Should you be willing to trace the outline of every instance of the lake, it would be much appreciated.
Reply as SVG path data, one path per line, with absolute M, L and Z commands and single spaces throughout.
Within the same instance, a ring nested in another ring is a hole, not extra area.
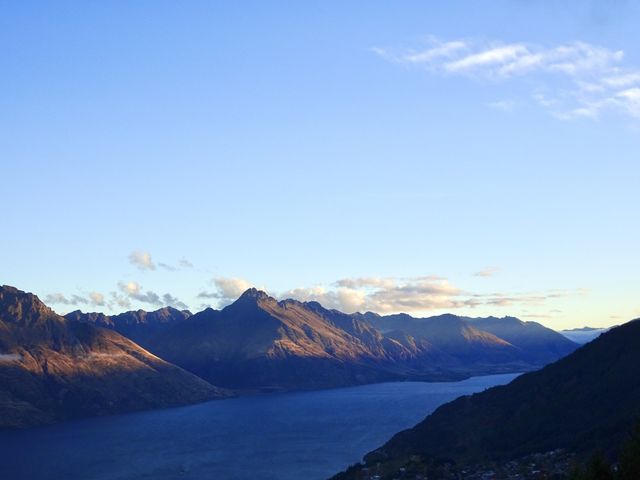
M 440 405 L 460 396 L 509 382 L 518 375 L 505 374 L 470 378 L 460 382 L 395 382 L 319 391 L 264 395 L 209 402 L 192 406 L 81 420 L 27 430 L 0 433 L 0 477 L 6 480 L 129 480 L 133 479 L 298 480 L 322 480 L 360 460 L 364 454 L 381 445 L 395 433 L 414 425 Z

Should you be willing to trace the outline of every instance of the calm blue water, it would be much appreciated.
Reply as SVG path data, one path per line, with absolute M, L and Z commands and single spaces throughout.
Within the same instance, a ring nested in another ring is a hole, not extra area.
M 493 375 L 473 378 L 459 382 L 433 383 L 408 382 L 379 384 L 320 391 L 269 395 L 210 402 L 192 406 L 84 420 L 22 431 L 0 433 L 0 477 L 4 480 L 29 480 L 184 479 L 321 480 L 360 460 L 365 453 L 381 445 L 396 432 L 414 425 L 440 405 L 457 397 L 510 381 L 518 375 Z

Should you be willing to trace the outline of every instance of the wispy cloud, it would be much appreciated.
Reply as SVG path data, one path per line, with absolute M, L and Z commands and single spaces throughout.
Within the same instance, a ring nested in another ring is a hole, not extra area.
M 85 295 L 72 294 L 68 296 L 62 293 L 52 293 L 45 296 L 44 301 L 47 304 L 57 304 L 75 306 L 87 305 L 96 306 L 105 306 L 105 298 L 103 294 L 98 292 L 92 291 Z
M 244 279 L 239 278 L 217 277 L 213 279 L 214 291 L 201 291 L 197 296 L 197 298 L 210 299 L 218 299 L 222 304 L 231 302 L 238 298 L 242 293 L 253 286 L 253 284 Z
M 185 258 L 183 258 L 179 260 L 178 265 L 183 268 L 194 268 L 194 264 Z
M 90 292 L 88 295 L 89 299 L 93 305 L 98 306 L 104 306 L 105 304 L 105 297 L 102 293 L 96 292 Z
M 310 288 L 297 288 L 280 294 L 282 298 L 290 297 L 305 301 L 315 300 L 330 308 L 335 308 L 349 312 L 370 310 L 381 313 L 393 312 L 455 308 L 463 305 L 463 301 L 459 298 L 462 292 L 447 280 L 436 276 L 426 276 L 403 279 L 384 277 L 347 278 L 339 280 L 329 287 L 318 286 Z
M 220 298 L 220 294 L 217 292 L 213 292 L 201 291 L 201 292 L 197 294 L 196 298 L 209 299 L 216 299 Z
M 150 305 L 156 307 L 172 306 L 172 307 L 185 310 L 188 309 L 188 305 L 175 296 L 170 293 L 166 293 L 162 295 L 150 290 L 145 290 L 138 282 L 132 281 L 127 282 L 122 282 L 118 283 L 118 291 L 111 292 L 111 301 L 108 306 L 118 306 L 124 308 L 131 308 L 133 302 L 137 302 Z
M 183 310 L 187 310 L 188 306 L 177 298 L 169 293 L 165 293 L 162 297 L 162 302 L 163 300 L 164 305 L 169 306 Z
M 469 47 L 466 41 L 462 40 L 443 42 L 434 37 L 429 37 L 430 47 L 427 49 L 416 51 L 410 51 L 399 56 L 393 53 L 388 49 L 374 47 L 372 50 L 379 55 L 396 62 L 401 63 L 423 64 L 438 61 L 445 61 L 462 52 L 468 51 Z
M 156 267 L 153 261 L 149 252 L 138 250 L 132 251 L 129 256 L 129 262 L 134 265 L 141 270 L 155 270 Z
M 481 277 L 489 277 L 493 276 L 500 271 L 500 268 L 495 266 L 488 266 L 479 271 L 474 273 L 474 276 Z
M 161 306 L 162 302 L 159 295 L 152 291 L 147 291 L 143 292 L 143 289 L 140 284 L 134 281 L 123 283 L 119 283 L 118 285 L 120 292 L 127 296 L 128 298 L 139 302 L 146 303 L 156 306 Z
M 434 311 L 452 311 L 485 307 L 492 311 L 496 308 L 516 308 L 523 313 L 528 313 L 525 307 L 546 307 L 546 311 L 555 312 L 548 303 L 562 298 L 577 297 L 589 293 L 583 289 L 567 290 L 552 289 L 543 291 L 479 293 L 463 289 L 443 277 L 435 275 L 412 277 L 355 277 L 343 278 L 329 284 L 300 287 L 278 292 L 269 292 L 275 297 L 281 299 L 293 298 L 302 301 L 319 301 L 323 306 L 347 312 L 371 311 L 383 314 L 402 312 L 412 313 Z M 46 295 L 45 302 L 50 304 L 104 306 L 112 309 L 131 309 L 136 303 L 155 307 L 170 306 L 184 310 L 189 308 L 187 304 L 171 293 L 158 294 L 154 291 L 146 289 L 136 281 L 119 282 L 117 290 L 111 291 L 108 297 L 98 292 L 91 292 L 85 295 L 66 295 L 59 293 Z M 254 284 L 247 280 L 235 277 L 217 277 L 212 280 L 213 288 L 209 291 L 201 291 L 195 297 L 204 300 L 200 307 L 210 306 L 209 300 L 221 307 L 236 300 L 240 295 Z M 473 274 L 480 277 L 490 277 L 500 270 L 496 267 L 487 267 Z
M 450 76 L 463 76 L 473 80 L 480 80 L 492 82 L 514 82 L 527 77 L 527 88 L 532 88 L 530 99 L 559 118 L 597 118 L 606 111 L 640 119 L 640 68 L 624 64 L 624 51 L 579 41 L 550 46 L 544 46 L 521 42 L 489 42 L 466 39 L 443 41 L 430 36 L 426 47 L 419 50 L 396 51 L 384 48 L 373 48 L 375 53 L 392 62 L 410 67 L 419 67 L 435 75 Z M 513 101 L 500 101 L 489 104 L 490 107 L 511 111 L 514 105 Z
M 178 271 L 184 269 L 191 269 L 195 266 L 188 260 L 182 257 L 177 263 L 177 265 L 174 265 L 162 262 L 158 263 L 158 266 L 168 271 L 172 271 L 173 272 Z
M 529 53 L 527 48 L 523 45 L 519 44 L 513 44 L 509 45 L 497 46 L 483 49 L 476 53 L 471 53 L 463 55 L 455 60 L 444 62 L 441 67 L 446 71 L 453 73 L 470 73 L 481 72 L 492 75 L 504 75 L 510 73 L 517 73 L 517 70 L 531 66 L 535 60 Z M 523 61 L 530 58 L 528 62 Z
M 488 107 L 504 112 L 513 112 L 516 108 L 516 102 L 512 100 L 497 100 L 499 101 L 490 102 L 486 104 Z
M 539 306 L 544 305 L 547 301 L 570 297 L 575 297 L 585 295 L 589 292 L 581 288 L 576 289 L 564 290 L 555 289 L 539 292 L 511 293 L 506 293 L 500 292 L 488 294 L 473 294 L 466 300 L 465 304 L 472 307 L 483 306 L 509 307 L 526 305 L 531 306 Z
M 110 299 L 109 305 L 111 308 L 118 307 L 122 309 L 130 309 L 132 305 L 130 299 L 126 296 L 124 296 L 117 292 L 113 291 L 110 294 L 111 301 Z
M 485 306 L 498 307 L 510 307 L 537 306 L 543 305 L 548 301 L 561 298 L 586 294 L 584 290 L 553 290 L 538 292 L 481 294 L 466 291 L 450 283 L 447 279 L 435 275 L 409 278 L 381 277 L 349 278 L 339 280 L 331 285 L 292 289 L 277 295 L 281 298 L 293 298 L 303 301 L 317 301 L 329 308 L 334 308 L 348 312 L 363 311 L 373 311 L 378 313 L 411 312 L 422 312 L 432 310 L 452 310 Z
M 67 296 L 62 293 L 54 293 L 46 295 L 44 303 L 51 304 L 76 305 L 86 304 L 89 302 L 86 298 L 76 295 Z
M 301 301 L 317 301 L 327 308 L 337 309 L 349 313 L 359 311 L 371 311 L 383 314 L 402 312 L 412 313 L 438 310 L 443 311 L 451 311 L 484 307 L 498 308 L 507 307 L 522 309 L 526 307 L 540 307 L 551 301 L 566 297 L 580 296 L 586 294 L 586 290 L 551 290 L 532 292 L 508 292 L 478 293 L 465 290 L 451 283 L 448 279 L 434 275 L 405 278 L 393 277 L 353 277 L 340 279 L 332 283 L 307 287 L 300 287 L 278 292 L 268 292 L 278 299 L 292 298 Z M 252 282 L 239 278 L 216 277 L 213 281 L 216 288 L 212 291 L 201 291 L 196 298 L 208 300 L 217 300 L 220 306 L 235 301 L 244 291 L 252 286 Z M 500 270 L 496 267 L 488 267 L 475 274 L 479 276 L 489 277 Z

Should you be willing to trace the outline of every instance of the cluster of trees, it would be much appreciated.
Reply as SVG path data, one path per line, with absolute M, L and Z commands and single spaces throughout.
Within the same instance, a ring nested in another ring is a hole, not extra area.
M 626 441 L 621 450 L 617 464 L 612 465 L 605 460 L 604 456 L 600 455 L 594 455 L 586 468 L 578 468 L 570 475 L 570 480 L 640 480 L 640 423 L 638 423 L 635 428 L 630 438 Z

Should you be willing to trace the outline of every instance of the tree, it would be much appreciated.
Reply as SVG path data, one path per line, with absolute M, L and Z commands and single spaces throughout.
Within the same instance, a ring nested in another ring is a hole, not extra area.
M 629 439 L 625 443 L 622 448 L 619 459 L 619 472 L 618 476 L 619 480 L 636 480 L 640 479 L 640 422 L 638 422 L 633 430 Z
M 585 476 L 586 480 L 614 480 L 614 476 L 611 467 L 605 459 L 601 453 L 597 453 L 592 456 L 588 469 Z
M 569 475 L 569 480 L 616 480 L 609 465 L 600 453 L 597 453 L 592 456 L 590 461 L 585 470 L 578 466 L 575 467 Z

